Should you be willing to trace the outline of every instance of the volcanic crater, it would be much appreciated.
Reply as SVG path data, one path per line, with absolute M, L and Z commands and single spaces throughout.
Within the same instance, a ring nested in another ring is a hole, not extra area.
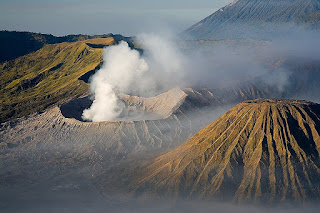
M 121 113 L 114 121 L 132 121 L 149 120 L 153 120 L 166 119 L 181 106 L 187 96 L 185 92 L 178 88 L 175 88 L 168 91 L 153 97 L 142 97 L 124 94 L 120 94 L 119 98 L 122 103 L 124 107 Z M 85 122 L 82 116 L 83 111 L 91 106 L 93 102 L 89 95 L 84 97 L 79 98 L 66 103 L 60 106 L 60 110 L 63 116 L 67 118 L 73 118 L 77 120 Z

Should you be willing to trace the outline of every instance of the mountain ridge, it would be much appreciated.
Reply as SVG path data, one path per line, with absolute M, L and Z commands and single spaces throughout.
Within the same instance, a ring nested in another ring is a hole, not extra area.
M 91 48 L 86 44 L 96 40 L 86 40 L 74 42 L 65 42 L 57 44 L 48 44 L 39 50 L 10 61 L 0 64 L 0 99 L 1 123 L 7 120 L 27 115 L 39 111 L 43 110 L 55 103 L 60 103 L 71 98 L 78 97 L 88 93 L 88 85 L 84 82 L 78 79 L 79 77 L 93 69 L 101 63 L 102 59 L 102 48 Z M 110 45 L 114 43 L 114 39 L 107 38 L 103 39 Z
M 7 61 L 13 60 L 19 57 L 36 51 L 48 44 L 56 44 L 64 42 L 73 42 L 82 41 L 90 39 L 107 38 L 113 37 L 117 43 L 121 40 L 124 40 L 131 43 L 131 38 L 123 36 L 119 34 L 112 34 L 112 33 L 100 35 L 91 35 L 79 34 L 75 35 L 55 36 L 51 34 L 36 33 L 32 32 L 24 31 L 12 31 L 2 30 L 0 33 L 0 42 L 1 50 L 2 54 L 0 54 L 0 63 Z

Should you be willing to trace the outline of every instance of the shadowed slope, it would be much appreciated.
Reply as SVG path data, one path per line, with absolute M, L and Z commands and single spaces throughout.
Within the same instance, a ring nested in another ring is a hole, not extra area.
M 269 100 L 256 100 L 241 103 L 233 108 L 217 120 L 196 134 L 188 141 L 174 150 L 155 159 L 148 167 L 137 173 L 137 180 L 132 186 L 136 193 L 149 191 L 171 196 L 198 197 L 208 199 L 215 198 L 227 200 L 246 201 L 250 200 L 261 201 L 266 200 L 270 202 L 280 201 L 293 199 L 297 201 L 304 201 L 308 199 L 319 197 L 320 191 L 320 164 L 319 160 L 320 146 L 320 105 L 309 102 L 301 101 Z

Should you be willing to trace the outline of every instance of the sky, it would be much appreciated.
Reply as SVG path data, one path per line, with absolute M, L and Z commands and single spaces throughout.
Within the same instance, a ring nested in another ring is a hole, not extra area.
M 147 32 L 156 32 L 160 29 L 168 29 L 178 32 L 183 30 L 219 9 L 232 1 L 232 0 L 153 0 L 0 0 L 0 30 L 7 30 L 28 31 L 53 34 L 58 36 L 70 34 L 102 34 L 107 33 L 122 34 L 127 36 L 131 36 Z

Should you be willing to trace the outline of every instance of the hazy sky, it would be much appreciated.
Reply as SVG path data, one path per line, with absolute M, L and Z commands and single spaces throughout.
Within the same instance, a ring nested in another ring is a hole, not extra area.
M 126 35 L 133 35 L 143 32 L 157 31 L 157 29 L 168 28 L 177 32 L 182 30 L 211 14 L 218 9 L 232 1 L 233 0 L 136 0 L 0 0 L 0 29 L 5 30 L 34 31 L 32 32 L 50 33 L 56 35 L 74 34 L 83 33 L 89 34 L 116 33 L 120 33 Z

